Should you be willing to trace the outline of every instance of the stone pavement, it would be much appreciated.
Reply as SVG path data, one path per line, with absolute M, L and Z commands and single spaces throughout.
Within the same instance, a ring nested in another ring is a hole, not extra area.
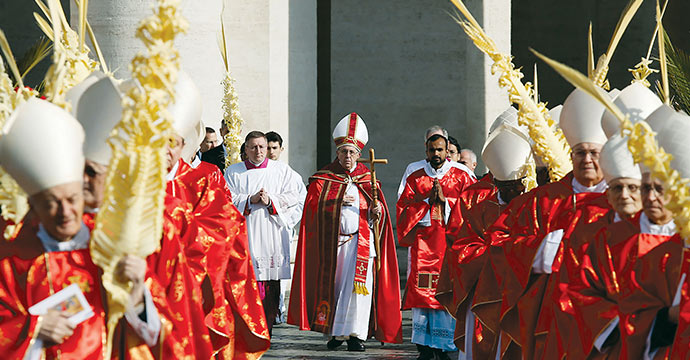
M 337 350 L 329 351 L 326 347 L 327 338 L 323 334 L 309 331 L 301 331 L 295 326 L 284 324 L 274 326 L 271 349 L 265 353 L 262 359 L 349 359 L 416 359 L 418 355 L 415 345 L 410 343 L 411 331 L 411 311 L 403 311 L 403 344 L 384 344 L 372 339 L 368 340 L 365 345 L 368 349 L 364 352 L 346 352 L 346 342 Z M 451 359 L 457 359 L 457 353 L 450 354 Z

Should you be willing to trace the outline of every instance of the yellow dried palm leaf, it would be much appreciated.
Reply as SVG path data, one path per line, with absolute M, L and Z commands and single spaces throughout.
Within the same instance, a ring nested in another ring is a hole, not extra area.
M 607 84 L 606 79 L 609 67 L 610 61 L 626 29 L 642 3 L 644 0 L 630 0 L 624 9 L 615 28 L 606 53 L 600 58 L 592 78 L 598 86 L 608 88 L 603 84 Z
M 90 248 L 92 259 L 103 271 L 102 282 L 107 292 L 108 314 L 107 354 L 109 358 L 112 347 L 113 332 L 129 303 L 131 284 L 123 282 L 114 276 L 116 262 L 126 254 L 138 256 L 144 258 L 154 252 L 159 245 L 162 234 L 165 191 L 165 176 L 167 169 L 166 149 L 172 134 L 170 114 L 167 109 L 174 100 L 173 91 L 180 65 L 179 55 L 173 43 L 176 36 L 186 30 L 187 22 L 180 14 L 178 0 L 158 0 L 153 15 L 142 20 L 135 35 L 146 45 L 147 53 L 134 56 L 131 65 L 133 77 L 141 87 L 133 87 L 126 95 L 122 117 L 109 141 L 112 151 L 105 188 L 104 203 L 96 217 Z
M 227 51 L 228 50 L 224 19 L 225 3 L 223 3 L 223 10 L 221 13 L 221 35 L 219 41 L 219 47 L 226 71 L 222 84 L 224 89 L 224 95 L 222 100 L 223 116 L 223 124 L 228 130 L 223 139 L 226 148 L 225 167 L 241 161 L 240 151 L 243 140 L 240 135 L 243 123 L 244 122 L 239 109 L 239 100 L 235 85 L 236 81 L 231 75 L 229 68 L 229 59 Z
M 510 102 L 519 106 L 518 122 L 528 127 L 530 138 L 534 141 L 533 150 L 534 154 L 542 159 L 549 167 L 550 178 L 555 182 L 560 179 L 573 169 L 569 156 L 570 149 L 562 133 L 550 116 L 545 103 L 535 102 L 532 97 L 533 91 L 530 84 L 523 84 L 521 80 L 524 75 L 513 65 L 511 56 L 500 52 L 494 42 L 483 30 L 461 0 L 450 0 L 462 14 L 466 20 L 456 19 L 468 36 L 480 50 L 489 56 L 494 62 L 491 69 L 493 74 L 499 73 L 499 86 L 507 90 Z
M 688 245 L 690 245 L 690 196 L 689 179 L 681 178 L 678 172 L 670 167 L 672 156 L 660 148 L 655 138 L 655 134 L 646 122 L 642 121 L 633 124 L 629 119 L 592 81 L 582 74 L 566 65 L 558 62 L 532 50 L 539 58 L 543 60 L 569 82 L 592 96 L 604 105 L 608 110 L 612 112 L 621 123 L 621 135 L 628 138 L 628 147 L 636 163 L 641 163 L 649 168 L 653 177 L 661 180 L 664 184 L 665 193 L 669 195 L 669 202 L 665 206 L 673 212 L 678 232 Z

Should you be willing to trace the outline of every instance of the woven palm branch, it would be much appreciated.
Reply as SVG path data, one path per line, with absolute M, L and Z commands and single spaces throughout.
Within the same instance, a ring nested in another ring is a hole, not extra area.
M 77 34 L 69 25 L 61 5 L 58 0 L 47 0 L 47 4 L 40 0 L 34 0 L 44 16 L 34 13 L 37 23 L 46 36 L 53 41 L 53 64 L 49 69 L 45 77 L 44 93 L 47 99 L 57 105 L 70 111 L 70 105 L 63 99 L 68 90 L 85 79 L 92 72 L 99 69 L 99 63 L 92 60 L 89 56 L 90 49 L 84 44 L 84 32 Z M 86 23 L 86 10 L 83 3 L 78 3 L 80 17 L 79 24 Z
M 180 64 L 179 55 L 173 44 L 175 37 L 187 29 L 187 23 L 180 13 L 178 0 L 158 0 L 153 10 L 154 14 L 141 22 L 135 34 L 145 45 L 147 53 L 135 55 L 130 66 L 133 77 L 141 87 L 134 87 L 125 95 L 122 120 L 117 124 L 109 141 L 112 151 L 105 189 L 104 202 L 96 218 L 90 248 L 92 259 L 103 271 L 102 282 L 107 292 L 108 312 L 108 335 L 107 350 L 110 355 L 114 329 L 129 304 L 131 285 L 114 276 L 115 264 L 126 254 L 144 258 L 154 252 L 159 246 L 162 232 L 165 190 L 165 175 L 167 171 L 166 149 L 172 136 L 171 116 L 167 110 L 174 100 L 174 85 L 177 80 Z
M 225 3 L 223 3 L 223 10 L 221 13 L 221 35 L 219 39 L 219 45 L 226 72 L 222 83 L 224 90 L 224 95 L 222 100 L 223 116 L 223 124 L 228 130 L 223 139 L 226 149 L 225 166 L 227 167 L 241 161 L 240 151 L 243 140 L 240 135 L 243 123 L 244 122 L 239 109 L 239 101 L 235 86 L 236 81 L 231 75 L 229 68 L 229 63 L 226 34 L 223 17 L 225 8 Z
M 535 102 L 532 95 L 534 91 L 529 83 L 523 84 L 521 80 L 523 75 L 512 62 L 512 56 L 500 52 L 494 42 L 484 31 L 468 10 L 461 0 L 451 0 L 466 19 L 455 19 L 460 24 L 467 35 L 481 51 L 488 55 L 494 62 L 491 69 L 493 75 L 499 72 L 499 86 L 507 90 L 510 102 L 519 106 L 518 119 L 519 123 L 528 127 L 530 136 L 534 142 L 533 149 L 534 154 L 542 159 L 548 165 L 550 177 L 554 182 L 560 179 L 573 169 L 569 156 L 570 149 L 561 131 L 550 117 L 545 103 Z
M 680 234 L 688 244 L 690 237 L 690 190 L 688 186 L 690 180 L 681 178 L 678 172 L 670 167 L 672 156 L 660 148 L 655 138 L 655 134 L 646 122 L 642 121 L 633 124 L 629 119 L 628 115 L 623 113 L 612 101 L 608 96 L 603 93 L 594 82 L 576 70 L 532 50 L 535 54 L 558 72 L 564 78 L 573 85 L 588 93 L 600 102 L 621 121 L 621 135 L 628 138 L 628 147 L 636 163 L 644 164 L 650 169 L 653 177 L 661 180 L 664 184 L 665 193 L 669 194 L 670 202 L 665 206 L 674 213 L 674 221 Z

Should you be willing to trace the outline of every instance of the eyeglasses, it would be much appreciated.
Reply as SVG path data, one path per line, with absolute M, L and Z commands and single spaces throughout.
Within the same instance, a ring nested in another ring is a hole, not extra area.
M 343 149 L 338 150 L 338 152 L 344 155 L 349 156 L 354 156 L 357 154 L 359 154 L 359 151 L 356 150 L 346 149 L 343 148 Z
M 586 158 L 587 155 L 590 155 L 591 159 L 595 160 L 599 159 L 600 155 L 600 151 L 594 150 L 574 150 L 572 154 L 575 158 L 582 159 Z
M 647 196 L 649 194 L 653 192 L 655 196 L 663 196 L 664 194 L 664 189 L 662 185 L 652 184 L 642 184 L 641 188 L 641 192 L 643 196 Z

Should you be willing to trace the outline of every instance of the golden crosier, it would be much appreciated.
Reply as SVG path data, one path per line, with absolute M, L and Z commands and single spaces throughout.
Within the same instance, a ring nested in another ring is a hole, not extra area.
M 179 0 L 158 0 L 154 8 L 154 15 L 142 21 L 135 35 L 145 44 L 147 52 L 134 57 L 131 64 L 132 75 L 140 86 L 130 89 L 123 100 L 123 115 L 108 141 L 113 150 L 105 187 L 104 202 L 96 218 L 90 249 L 93 261 L 103 270 L 102 281 L 108 295 L 108 331 L 107 354 L 111 353 L 113 331 L 130 302 L 131 283 L 123 283 L 114 276 L 115 266 L 121 257 L 127 254 L 145 258 L 158 248 L 163 231 L 163 218 L 165 191 L 165 175 L 167 171 L 166 149 L 172 136 L 171 118 L 167 109 L 174 101 L 174 89 L 180 65 L 179 55 L 173 44 L 175 37 L 186 30 L 188 22 L 180 15 Z
M 460 0 L 450 0 L 464 16 L 466 20 L 456 19 L 468 36 L 480 50 L 489 56 L 494 62 L 491 68 L 492 74 L 499 74 L 499 86 L 507 90 L 510 102 L 519 106 L 518 119 L 519 123 L 528 127 L 530 137 L 534 142 L 532 149 L 534 154 L 539 157 L 548 165 L 550 177 L 555 182 L 572 170 L 572 164 L 569 158 L 570 149 L 563 134 L 551 118 L 545 104 L 541 102 L 537 103 L 533 100 L 533 91 L 530 84 L 523 84 L 521 80 L 524 75 L 513 65 L 511 56 L 500 52 L 493 41 L 483 30 L 465 6 Z

